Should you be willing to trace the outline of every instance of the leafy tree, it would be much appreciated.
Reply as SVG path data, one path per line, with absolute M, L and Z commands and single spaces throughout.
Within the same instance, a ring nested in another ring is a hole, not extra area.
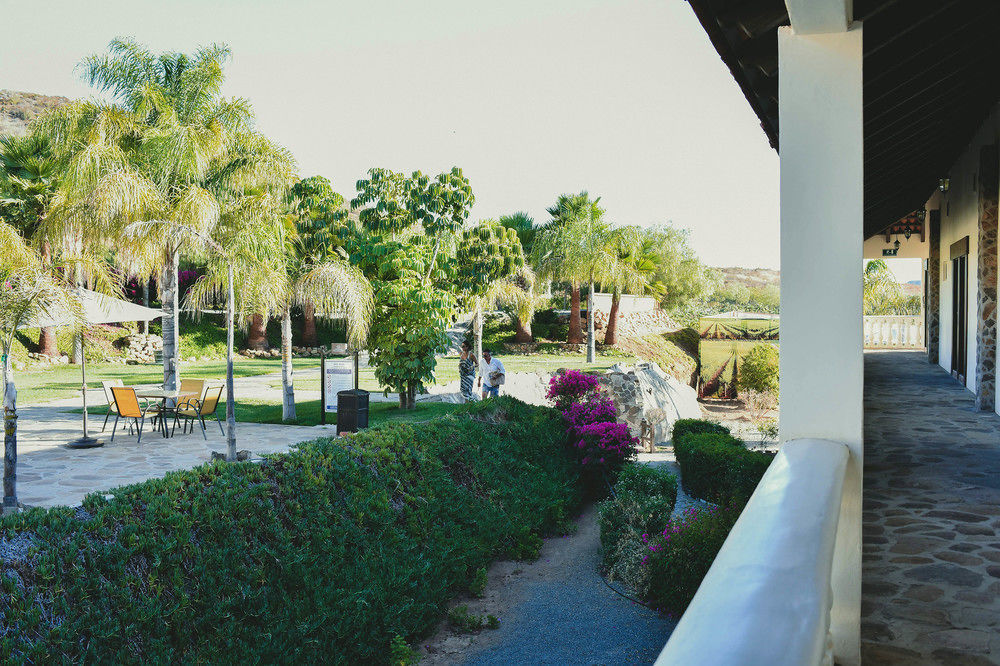
M 740 392 L 751 391 L 761 393 L 776 399 L 778 395 L 779 383 L 779 352 L 775 346 L 768 344 L 758 344 L 753 347 L 743 356 L 737 379 L 737 387 Z
M 569 221 L 577 219 L 596 208 L 596 202 L 591 201 L 588 193 L 584 191 L 575 195 L 566 194 L 560 195 L 555 205 L 546 209 L 551 219 L 542 232 L 538 233 L 532 240 L 532 265 L 537 274 L 545 280 L 568 282 L 570 292 L 570 321 L 567 342 L 571 344 L 580 344 L 583 340 L 580 307 L 580 282 L 575 276 L 577 267 L 574 263 L 574 258 L 568 248 L 561 246 L 559 242 L 561 230 Z
M 461 290 L 472 300 L 474 308 L 474 345 L 477 360 L 482 358 L 482 329 L 483 309 L 486 302 L 495 303 L 501 296 L 501 283 L 515 275 L 524 264 L 523 252 L 516 232 L 491 219 L 463 231 L 456 255 L 456 277 Z
M 56 186 L 55 163 L 48 140 L 44 135 L 33 132 L 23 137 L 0 136 L 0 216 L 8 221 L 27 239 L 34 235 L 51 201 Z M 39 337 L 39 352 L 48 356 L 58 356 L 55 331 L 53 327 L 42 327 Z M 51 245 L 47 242 L 41 242 L 41 258 L 44 266 L 51 265 Z
M 174 52 L 155 54 L 133 40 L 112 40 L 108 54 L 90 56 L 80 64 L 85 80 L 117 101 L 112 106 L 83 101 L 55 111 L 44 119 L 41 127 L 51 141 L 63 174 L 48 222 L 55 228 L 49 237 L 73 237 L 77 243 L 114 243 L 118 258 L 129 271 L 143 277 L 159 273 L 163 309 L 164 385 L 171 390 L 177 386 L 178 301 L 177 268 L 187 235 L 175 233 L 182 226 L 209 235 L 224 215 L 253 214 L 252 198 L 288 187 L 295 164 L 289 153 L 253 130 L 253 112 L 247 100 L 222 98 L 220 91 L 224 79 L 223 66 L 231 53 L 225 45 L 204 46 L 191 55 Z M 121 231 L 129 223 L 145 220 L 168 220 L 171 225 L 148 225 L 144 236 L 123 237 Z
M 522 211 L 500 217 L 499 222 L 502 226 L 515 231 L 521 244 L 525 256 L 527 257 L 531 255 L 534 239 L 539 231 L 542 227 L 536 225 L 533 218 L 527 213 Z
M 343 208 L 345 203 L 343 197 L 334 191 L 328 179 L 321 176 L 314 176 L 297 181 L 290 189 L 289 195 L 291 212 L 294 217 L 299 240 L 299 251 L 304 262 L 316 265 L 322 263 L 341 249 L 344 241 L 335 234 L 337 215 Z M 314 302 L 303 302 L 303 319 L 302 346 L 312 347 L 316 345 L 317 339 Z
M 878 259 L 866 262 L 863 277 L 863 311 L 865 315 L 897 315 L 920 314 L 921 298 L 915 295 L 909 296 L 904 294 L 900 285 L 884 260 Z
M 351 263 L 358 266 L 374 289 L 374 310 L 368 344 L 378 382 L 399 394 L 401 408 L 414 408 L 416 395 L 433 376 L 437 354 L 447 349 L 448 341 L 445 331 L 455 305 L 454 282 L 454 261 L 440 251 L 446 243 L 450 243 L 467 218 L 474 199 L 471 188 L 459 168 L 432 179 L 416 171 L 410 176 L 377 167 L 368 172 L 369 177 L 358 181 L 356 197 L 351 206 L 359 211 L 360 229 L 347 243 Z
M 638 294 L 648 290 L 658 295 L 663 291 L 658 283 L 650 283 L 656 268 L 657 250 L 654 240 L 639 227 L 631 226 L 614 230 L 609 240 L 609 250 L 617 259 L 611 266 L 612 271 L 601 280 L 602 288 L 612 290 L 612 301 L 605 334 L 604 345 L 614 345 L 617 341 L 617 328 L 621 296 L 624 290 Z
M 689 244 L 689 232 L 667 225 L 649 228 L 645 231 L 652 245 L 657 251 L 656 268 L 650 281 L 661 294 L 661 306 L 670 310 L 682 307 L 713 292 L 718 282 L 712 270 L 703 264 Z

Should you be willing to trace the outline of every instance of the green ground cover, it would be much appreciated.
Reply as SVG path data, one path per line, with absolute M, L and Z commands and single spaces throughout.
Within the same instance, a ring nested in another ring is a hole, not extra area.
M 61 365 L 44 368 L 14 372 L 19 405 L 35 405 L 54 400 L 80 395 L 81 375 L 80 366 Z M 88 388 L 100 388 L 102 380 L 120 379 L 125 384 L 143 384 L 162 383 L 163 377 L 162 365 L 93 364 L 87 366 Z M 234 360 L 234 377 L 244 377 L 279 372 L 281 367 L 280 359 L 247 359 L 239 357 Z M 181 362 L 181 376 L 224 380 L 226 376 L 226 361 Z M 319 359 L 300 359 L 295 362 L 298 368 L 318 367 Z
M 271 456 L 261 463 L 213 463 L 111 491 L 88 495 L 81 512 L 66 508 L 36 509 L 0 519 L 0 534 L 22 554 L 0 572 L 0 612 L 5 630 L 0 636 L 0 651 L 10 663 L 268 663 L 399 664 L 413 643 L 430 632 L 444 616 L 451 597 L 481 586 L 480 571 L 496 558 L 534 559 L 545 535 L 563 532 L 580 501 L 578 466 L 566 445 L 562 417 L 552 408 L 532 407 L 506 397 L 461 407 L 454 415 L 418 424 L 397 424 L 356 434 L 348 440 L 318 439 L 291 453 Z

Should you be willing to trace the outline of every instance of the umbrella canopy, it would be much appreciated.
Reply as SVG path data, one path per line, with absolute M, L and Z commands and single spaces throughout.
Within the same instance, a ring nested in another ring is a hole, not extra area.
M 160 317 L 163 311 L 146 307 L 124 300 L 82 288 L 74 290 L 74 295 L 80 304 L 83 312 L 83 324 L 119 323 L 133 321 L 147 321 Z M 63 308 L 52 311 L 23 324 L 19 328 L 36 328 L 73 325 L 78 322 L 71 311 Z
M 73 291 L 74 296 L 81 306 L 84 325 L 128 322 L 133 321 L 148 321 L 162 316 L 162 310 L 156 310 L 86 289 L 80 288 Z M 19 328 L 38 328 L 56 326 L 77 325 L 80 321 L 68 308 L 58 308 L 25 323 Z M 104 445 L 100 441 L 90 437 L 88 431 L 88 419 L 86 389 L 86 365 L 85 356 L 81 353 L 81 388 L 83 396 L 83 437 L 69 444 L 73 448 L 88 448 Z

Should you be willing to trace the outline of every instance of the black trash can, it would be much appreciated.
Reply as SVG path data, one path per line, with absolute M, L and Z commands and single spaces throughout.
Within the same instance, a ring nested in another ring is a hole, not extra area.
M 337 395 L 337 432 L 356 432 L 360 429 L 367 428 L 369 420 L 369 391 L 353 389 L 340 391 Z

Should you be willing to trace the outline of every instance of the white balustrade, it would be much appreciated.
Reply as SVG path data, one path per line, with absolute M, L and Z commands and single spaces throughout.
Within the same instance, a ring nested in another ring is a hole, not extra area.
M 924 339 L 924 317 L 920 315 L 865 315 L 863 319 L 864 349 L 923 349 L 925 344 Z
M 845 445 L 825 440 L 803 439 L 786 443 L 773 461 L 732 530 L 693 599 L 656 662 L 657 666 L 688 666 L 699 664 L 718 666 L 799 666 L 832 664 L 831 609 L 833 601 L 831 577 L 849 450 Z

